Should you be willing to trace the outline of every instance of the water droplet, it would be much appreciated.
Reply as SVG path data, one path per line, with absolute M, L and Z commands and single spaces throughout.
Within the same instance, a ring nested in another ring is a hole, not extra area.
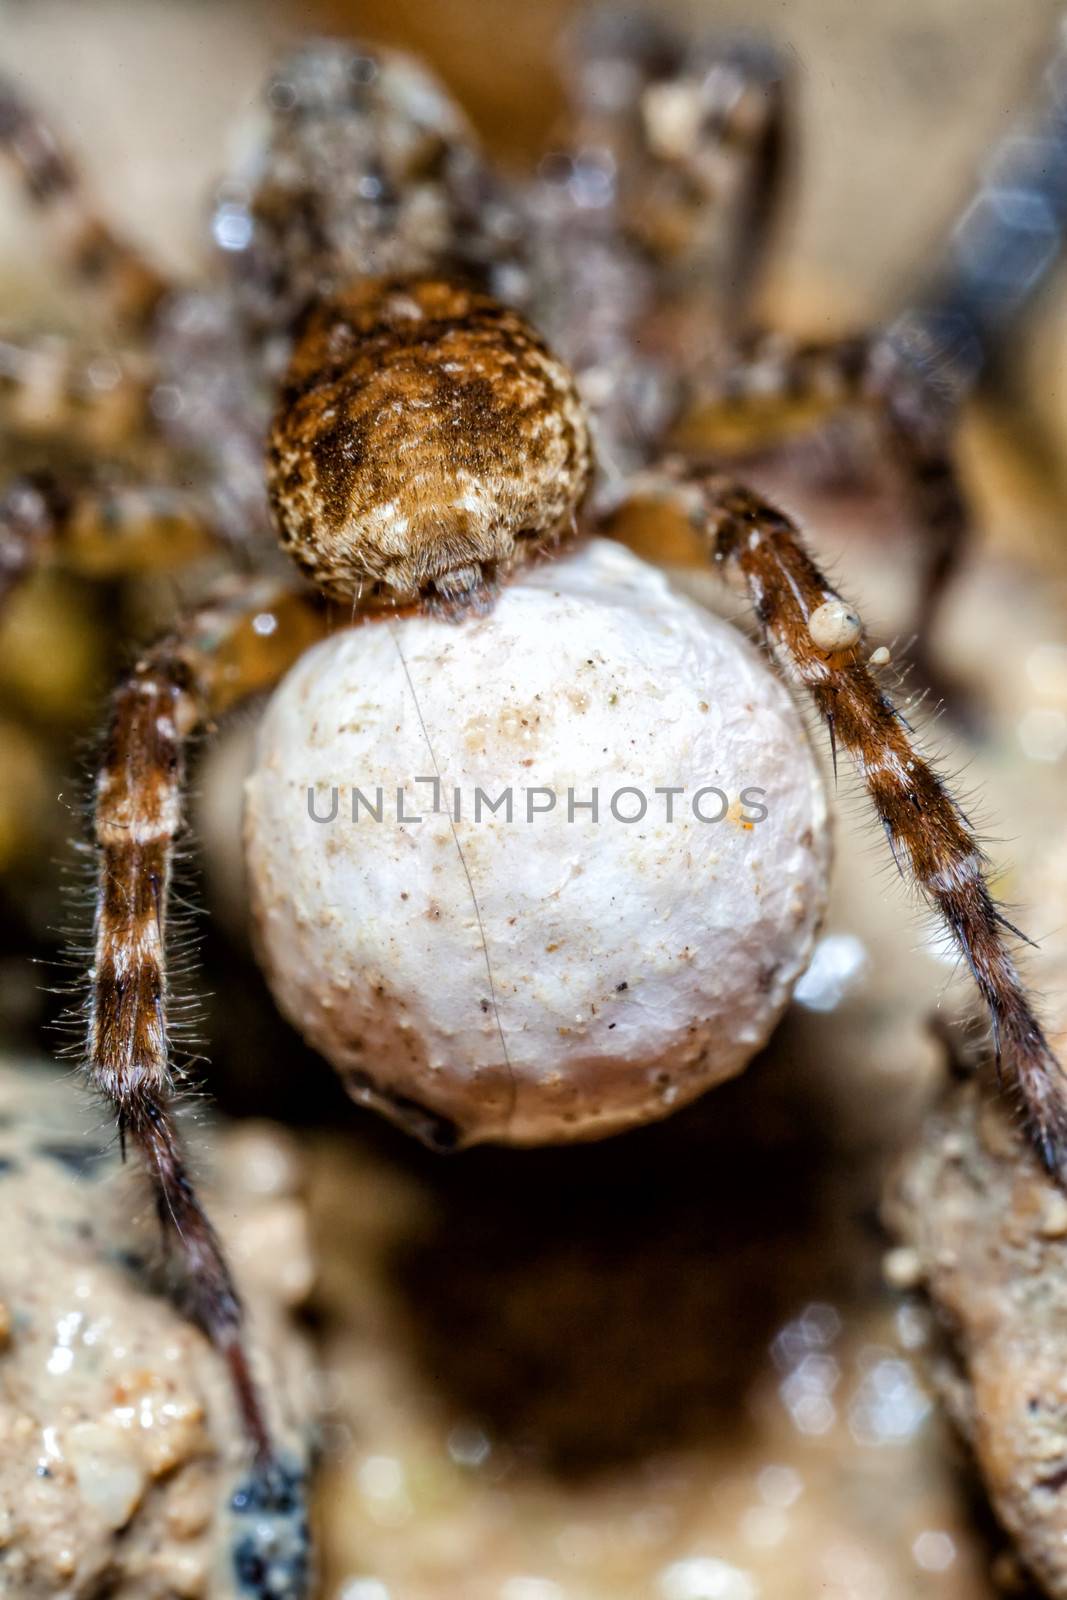
M 759 1589 L 751 1575 L 717 1558 L 705 1557 L 694 1557 L 676 1562 L 664 1570 L 659 1578 L 658 1591 L 663 1600 L 758 1600 Z
M 956 1560 L 956 1547 L 952 1537 L 943 1531 L 925 1530 L 917 1536 L 912 1545 L 912 1552 L 918 1566 L 923 1570 L 929 1572 L 946 1572 Z
M 801 977 L 794 991 L 794 999 L 809 1010 L 825 1012 L 835 1010 L 867 966 L 867 951 L 862 941 L 851 934 L 827 935 L 817 944 L 807 971 Z

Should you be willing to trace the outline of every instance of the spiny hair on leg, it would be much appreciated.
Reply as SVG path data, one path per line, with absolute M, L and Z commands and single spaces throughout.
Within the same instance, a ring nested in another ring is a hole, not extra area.
M 1067 1184 L 1067 1078 L 1050 1048 L 1007 943 L 1020 935 L 993 897 L 989 884 L 991 865 L 981 843 L 940 775 L 921 751 L 911 730 L 870 669 L 862 635 L 846 649 L 822 649 L 809 623 L 820 606 L 841 599 L 810 556 L 795 524 L 772 504 L 713 469 L 690 463 L 667 469 L 691 518 L 705 533 L 713 561 L 740 574 L 769 647 L 785 674 L 806 689 L 835 746 L 852 759 L 900 868 L 938 916 L 952 938 L 988 1010 L 998 1067 L 1019 1099 L 1026 1130 L 1046 1169 Z
M 98 852 L 91 840 L 97 763 L 100 753 L 97 740 L 86 740 L 76 753 L 77 766 L 62 790 L 72 826 L 63 856 L 55 863 L 60 878 L 59 891 L 65 919 L 51 930 L 59 945 L 53 959 L 38 964 L 50 976 L 44 990 L 65 1003 L 62 1009 L 48 1024 L 61 1043 L 55 1054 L 83 1066 L 91 995 L 91 974 L 94 957 L 94 925 L 99 901 Z M 185 1115 L 189 1104 L 207 1099 L 207 1091 L 195 1069 L 206 1062 L 204 1026 L 206 997 L 199 981 L 203 910 L 197 854 L 185 831 L 177 836 L 172 849 L 171 881 L 165 935 L 168 1025 L 172 1069 L 180 1107 Z
M 183 797 L 186 739 L 204 720 L 196 673 L 177 641 L 169 640 L 146 654 L 125 674 L 115 692 L 95 784 L 94 826 L 97 885 L 84 1057 L 91 1084 L 112 1105 L 124 1149 L 127 1141 L 137 1152 L 152 1183 L 160 1221 L 180 1247 L 189 1312 L 204 1329 L 229 1368 L 243 1425 L 259 1466 L 266 1470 L 274 1459 L 266 1419 L 249 1364 L 242 1306 L 217 1233 L 199 1201 L 179 1137 L 176 1104 L 178 1086 L 169 1031 L 168 914 L 174 847 L 184 828 Z
M 197 1195 L 179 1139 L 175 1105 L 178 1082 L 169 1027 L 168 917 L 174 856 L 185 831 L 185 773 L 190 742 L 228 709 L 270 688 L 328 625 L 328 615 L 300 589 L 274 579 L 224 582 L 205 604 L 182 618 L 173 634 L 146 650 L 122 676 L 112 698 L 94 784 L 92 826 L 96 889 L 83 1061 L 90 1083 L 111 1105 L 123 1140 L 136 1150 L 153 1185 L 159 1216 L 180 1248 L 189 1308 L 227 1365 L 241 1423 L 261 1477 L 277 1467 L 265 1410 L 252 1374 L 243 1308 L 220 1240 Z M 277 626 L 262 632 L 255 621 L 269 608 Z
M 194 851 L 178 846 L 174 859 L 174 883 L 166 932 L 168 1038 L 171 1049 L 170 1065 L 176 1094 L 175 1105 L 187 1116 L 189 1105 L 209 1098 L 198 1069 L 207 1063 L 204 1031 L 207 996 L 199 983 L 203 934 L 197 923 L 203 911 L 195 898 L 198 874 Z M 60 888 L 67 919 L 52 930 L 61 943 L 57 955 L 49 963 L 40 963 L 51 976 L 45 991 L 67 1003 L 50 1022 L 51 1031 L 62 1040 L 56 1055 L 83 1064 L 90 1003 L 89 977 L 94 957 L 92 930 L 98 902 L 97 861 L 92 847 L 77 842 L 75 859 L 61 863 L 65 881 Z

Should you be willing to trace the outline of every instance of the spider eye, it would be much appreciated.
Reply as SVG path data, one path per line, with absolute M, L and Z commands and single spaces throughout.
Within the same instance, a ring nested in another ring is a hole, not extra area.
M 294 350 L 269 444 L 268 485 L 283 544 L 312 580 L 334 598 L 357 598 L 371 585 L 399 599 L 471 596 L 570 528 L 590 478 L 592 457 L 586 418 L 571 375 L 517 313 L 481 295 L 444 283 L 371 280 L 321 307 L 309 321 Z

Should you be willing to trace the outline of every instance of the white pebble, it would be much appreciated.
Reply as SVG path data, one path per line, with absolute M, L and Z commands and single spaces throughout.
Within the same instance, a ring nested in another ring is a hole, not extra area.
M 64 1437 L 65 1454 L 73 1469 L 80 1494 L 87 1505 L 100 1515 L 105 1524 L 116 1531 L 125 1526 L 141 1501 L 147 1487 L 147 1473 L 136 1449 L 127 1435 L 117 1428 L 103 1423 L 84 1422 L 74 1425 Z
M 862 635 L 862 623 L 857 613 L 841 599 L 831 599 L 816 608 L 808 617 L 808 630 L 813 641 L 819 649 L 829 653 L 849 649 L 857 645 Z
M 898 1291 L 907 1291 L 917 1288 L 923 1277 L 922 1264 L 918 1253 L 913 1249 L 905 1245 L 888 1250 L 883 1257 L 882 1267 L 884 1280 L 889 1287 Z

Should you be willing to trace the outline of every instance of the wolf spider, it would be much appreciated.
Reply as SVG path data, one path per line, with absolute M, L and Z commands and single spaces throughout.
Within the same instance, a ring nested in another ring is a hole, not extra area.
M 740 578 L 772 659 L 809 692 L 834 748 L 853 758 L 897 863 L 948 928 L 989 1010 L 1000 1060 L 1045 1166 L 1061 1174 L 1067 1137 L 1065 1088 L 1006 944 L 1013 930 L 990 897 L 986 860 L 967 821 L 870 669 L 861 624 L 817 567 L 792 520 L 710 461 L 667 450 L 676 421 L 692 411 L 760 438 L 858 406 L 872 414 L 900 466 L 926 539 L 927 575 L 920 625 L 925 639 L 968 520 L 951 453 L 955 411 L 885 332 L 825 345 L 798 344 L 752 327 L 748 311 L 771 229 L 786 137 L 785 86 L 775 58 L 753 49 L 683 44 L 654 25 L 607 16 L 588 26 L 573 60 L 569 128 L 531 181 L 505 185 L 486 164 L 461 114 L 425 70 L 393 53 L 340 43 L 311 42 L 280 66 L 266 89 L 264 135 L 251 166 L 224 184 L 212 217 L 218 269 L 207 287 L 174 286 L 91 210 L 61 144 L 9 84 L 0 89 L 0 147 L 81 284 L 103 296 L 124 345 L 107 359 L 10 338 L 0 345 L 3 408 L 12 426 L 89 440 L 102 461 L 133 449 L 160 469 L 145 483 L 103 467 L 90 478 L 40 471 L 9 483 L 0 505 L 0 585 L 5 593 L 46 554 L 94 571 L 125 572 L 217 548 L 259 574 L 235 576 L 134 661 L 115 691 L 94 793 L 97 895 L 83 1060 L 89 1080 L 112 1106 L 122 1142 L 137 1148 L 186 1265 L 194 1313 L 230 1366 L 246 1434 L 261 1469 L 273 1463 L 272 1435 L 247 1359 L 241 1304 L 219 1241 L 189 1178 L 175 1123 L 176 1071 L 169 1032 L 165 924 L 188 741 L 239 701 L 267 690 L 326 628 L 351 620 L 434 606 L 463 623 L 518 568 L 651 494 L 676 504 L 701 536 L 709 563 Z M 308 582 L 285 576 L 274 556 L 274 531 Z M 457 472 L 475 492 L 457 498 Z

